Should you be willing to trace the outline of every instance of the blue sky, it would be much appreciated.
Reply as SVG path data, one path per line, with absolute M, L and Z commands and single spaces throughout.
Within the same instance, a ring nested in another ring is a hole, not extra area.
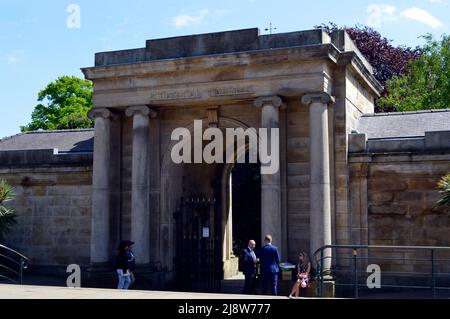
M 371 25 L 383 35 L 391 39 L 398 45 L 416 46 L 424 42 L 419 36 L 429 32 L 438 37 L 444 33 L 449 34 L 450 0 L 379 1 L 342 0 L 338 1 L 324 0 L 320 1 L 288 0 L 235 0 L 213 1 L 197 0 L 191 1 L 171 0 L 159 1 L 130 0 L 126 1 L 112 0 L 107 1 L 63 0 L 0 0 L 0 138 L 18 133 L 20 126 L 29 123 L 39 90 L 61 75 L 71 75 L 82 76 L 80 68 L 93 65 L 95 52 L 143 47 L 146 39 L 255 27 L 260 27 L 262 34 L 271 21 L 277 29 L 273 32 L 285 32 L 309 29 L 323 22 L 333 21 L 340 25 L 352 26 L 358 23 Z M 72 3 L 80 7 L 80 28 L 68 28 L 67 21 L 70 14 L 67 10 Z

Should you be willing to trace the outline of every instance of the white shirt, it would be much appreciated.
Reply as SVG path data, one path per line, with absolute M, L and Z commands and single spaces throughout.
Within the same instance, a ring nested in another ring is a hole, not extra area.
M 250 253 L 254 262 L 256 263 L 256 259 L 257 259 L 253 249 L 249 247 L 250 251 Z

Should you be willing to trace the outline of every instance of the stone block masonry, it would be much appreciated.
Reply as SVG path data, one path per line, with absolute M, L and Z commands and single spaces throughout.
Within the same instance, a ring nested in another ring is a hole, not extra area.
M 18 167 L 5 166 L 4 161 L 0 167 L 0 179 L 6 180 L 14 189 L 14 200 L 7 204 L 15 210 L 17 217 L 17 223 L 7 237 L 7 245 L 19 251 L 28 257 L 31 265 L 30 271 L 40 266 L 47 267 L 50 273 L 53 266 L 66 266 L 73 263 L 85 266 L 89 265 L 90 255 L 91 217 L 92 195 L 92 163 L 88 161 L 78 161 L 75 166 L 71 165 L 38 167 L 22 165 Z

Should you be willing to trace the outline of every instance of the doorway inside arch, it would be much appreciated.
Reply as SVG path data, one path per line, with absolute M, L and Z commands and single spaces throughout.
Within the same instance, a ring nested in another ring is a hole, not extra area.
M 241 252 L 247 245 L 249 240 L 254 239 L 260 246 L 261 230 L 261 184 L 260 163 L 236 163 L 231 171 L 232 199 L 232 231 L 233 253 L 236 256 L 240 256 Z

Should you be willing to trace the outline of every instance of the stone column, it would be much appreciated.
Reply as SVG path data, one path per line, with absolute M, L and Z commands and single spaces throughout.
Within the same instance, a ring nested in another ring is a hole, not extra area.
M 269 234 L 273 237 L 274 244 L 278 246 L 280 256 L 285 256 L 282 254 L 281 247 L 283 246 L 282 239 L 281 195 L 280 178 L 280 170 L 278 169 L 274 174 L 261 174 L 261 230 L 262 242 L 265 236 Z M 270 149 L 271 133 L 270 129 L 279 128 L 279 110 L 283 104 L 281 98 L 277 96 L 270 96 L 266 97 L 261 97 L 255 100 L 254 104 L 256 107 L 261 108 L 261 128 L 267 128 L 268 145 L 267 146 L 272 157 L 277 156 L 278 163 L 280 163 L 280 159 L 279 148 L 280 142 L 278 139 L 278 146 L 277 150 L 273 150 L 278 154 L 272 154 L 272 150 Z
M 309 121 L 310 129 L 310 253 L 311 255 L 322 246 L 331 244 L 331 215 L 330 192 L 330 174 L 328 116 L 328 104 L 332 102 L 332 97 L 325 93 L 313 93 L 302 96 L 302 104 L 306 105 L 310 105 L 309 111 L 310 117 Z M 327 269 L 331 264 L 331 259 L 325 259 L 324 268 Z M 325 256 L 331 257 L 331 251 L 330 249 L 325 252 Z
M 110 261 L 111 252 L 109 251 L 110 243 L 110 170 L 111 146 L 110 133 L 112 112 L 105 108 L 94 108 L 89 113 L 89 117 L 95 120 L 94 158 L 93 163 L 92 198 L 91 235 L 90 257 L 92 266 L 106 266 Z
M 133 137 L 132 160 L 132 192 L 131 215 L 131 238 L 135 243 L 133 250 L 136 256 L 136 264 L 144 267 L 150 265 L 150 227 L 149 204 L 149 117 L 155 115 L 153 111 L 146 106 L 134 106 L 126 109 L 125 115 L 133 118 Z

